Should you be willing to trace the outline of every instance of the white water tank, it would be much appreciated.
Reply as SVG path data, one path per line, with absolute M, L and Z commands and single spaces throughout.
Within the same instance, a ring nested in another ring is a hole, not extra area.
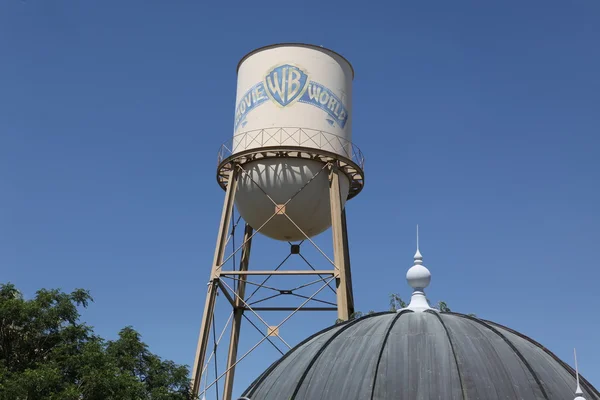
M 267 149 L 279 148 L 296 149 L 304 154 L 317 153 L 338 155 L 346 159 L 352 159 L 352 91 L 353 69 L 347 60 L 333 51 L 316 46 L 300 44 L 282 44 L 260 48 L 246 55 L 239 63 L 232 155 Z M 266 193 L 278 204 L 283 204 L 294 195 L 298 193 L 285 209 L 286 213 L 309 238 L 325 231 L 331 224 L 328 170 L 323 168 L 325 163 L 319 160 L 291 157 L 289 153 L 287 157 L 262 159 L 241 165 L 248 174 L 240 174 L 235 202 L 241 215 L 254 229 L 267 236 L 278 240 L 293 241 L 305 239 L 305 235 L 283 215 L 277 215 L 261 228 L 276 210 Z M 349 191 L 349 179 L 340 173 L 342 205 L 346 202 Z

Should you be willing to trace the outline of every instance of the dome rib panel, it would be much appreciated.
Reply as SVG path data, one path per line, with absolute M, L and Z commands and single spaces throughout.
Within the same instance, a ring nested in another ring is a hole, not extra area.
M 374 400 L 375 389 L 377 382 L 377 378 L 379 367 L 385 347 L 389 336 L 392 329 L 394 325 L 402 315 L 413 311 L 404 310 L 397 313 L 392 322 L 389 326 L 380 349 L 373 377 L 373 381 L 370 400 Z
M 467 397 L 463 383 L 462 373 L 461 372 L 458 361 L 455 349 L 447 327 L 443 320 L 440 316 L 438 312 L 432 311 L 425 311 L 434 315 L 435 315 L 438 320 L 443 327 L 446 333 L 455 363 L 459 379 L 462 395 L 462 400 L 467 400 Z
M 378 375 L 378 383 L 374 390 L 373 400 L 428 400 L 433 399 L 462 400 L 462 391 L 455 363 L 446 332 L 436 318 L 428 313 L 407 313 L 396 323 L 391 331 L 381 359 Z
M 289 371 L 286 367 L 300 355 L 306 356 L 308 354 L 312 353 L 312 351 L 302 351 L 309 347 L 315 346 L 320 349 L 319 344 L 331 337 L 336 332 L 349 324 L 344 324 L 334 325 L 316 333 L 300 343 L 275 362 L 248 387 L 242 396 L 252 398 L 258 393 L 262 394 L 266 397 L 274 385 L 278 383 L 277 377 L 285 373 L 289 375 Z
M 452 340 L 455 344 L 456 353 L 463 379 L 463 386 L 469 399 L 501 400 L 508 399 L 531 399 L 542 400 L 546 399 L 533 377 L 516 353 L 511 348 L 508 343 L 485 326 L 473 320 L 448 313 L 442 313 L 441 317 L 447 325 Z
M 385 335 L 396 315 L 392 313 L 375 318 L 367 319 L 351 328 L 340 333 L 328 346 L 323 348 L 323 352 L 318 356 L 301 383 L 298 384 L 298 389 L 293 398 L 307 400 L 328 400 L 333 398 L 350 399 L 369 399 L 371 394 L 371 387 L 378 357 L 378 353 Z
M 558 357 L 544 346 L 527 336 L 512 329 L 491 321 L 484 321 L 505 332 L 506 335 L 515 337 L 514 344 L 521 349 L 521 351 L 526 352 L 529 358 L 538 360 L 533 367 L 538 373 L 549 390 L 551 398 L 568 396 L 572 397 L 573 393 L 573 388 L 576 381 L 576 374 L 573 368 Z M 584 397 L 588 400 L 600 400 L 600 394 L 584 377 L 580 375 L 580 382 L 584 392 Z M 563 369 L 557 369 L 555 364 L 547 361 L 551 360 L 555 362 Z M 559 380 L 565 383 L 563 386 L 558 384 Z M 567 390 L 561 390 L 566 387 L 570 389 Z M 567 373 L 570 379 L 565 378 Z
M 458 316 L 464 318 L 474 321 L 482 325 L 493 332 L 504 340 L 515 353 L 530 372 L 541 391 L 541 392 L 546 400 L 550 400 L 549 399 L 548 395 L 538 376 L 530 364 L 523 355 L 508 338 L 492 326 L 484 321 L 464 314 L 451 313 Z
M 290 398 L 290 400 L 295 400 L 300 390 L 308 375 L 312 370 L 317 361 L 320 357 L 326 350 L 331 343 L 343 333 L 358 323 L 369 319 L 375 317 L 381 316 L 389 313 L 385 312 L 383 313 L 372 314 L 365 317 L 348 322 L 333 335 L 327 341 L 312 358 L 296 385 L 295 389 Z

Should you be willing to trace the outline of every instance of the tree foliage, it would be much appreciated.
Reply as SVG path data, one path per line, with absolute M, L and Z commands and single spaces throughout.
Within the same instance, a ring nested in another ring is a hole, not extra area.
M 443 313 L 446 312 L 451 312 L 451 310 L 446 303 L 447 302 L 441 301 L 438 302 L 438 307 L 437 307 L 439 311 Z
M 401 297 L 397 294 L 392 293 L 391 295 L 390 293 L 390 311 L 396 311 L 407 307 L 409 305 L 404 301 L 403 301 Z
M 0 288 L 0 400 L 167 400 L 177 400 L 190 399 L 188 368 L 165 360 L 150 352 L 138 333 L 130 327 L 125 327 L 119 332 L 118 339 L 112 341 L 103 339 L 94 333 L 91 327 L 79 321 L 79 307 L 87 307 L 93 300 L 89 292 L 81 289 L 66 293 L 56 290 L 39 290 L 33 299 L 26 300 L 13 284 L 2 284 Z

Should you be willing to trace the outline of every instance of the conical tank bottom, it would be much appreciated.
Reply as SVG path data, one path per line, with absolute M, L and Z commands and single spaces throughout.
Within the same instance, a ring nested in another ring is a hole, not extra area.
M 262 234 L 273 239 L 284 241 L 299 241 L 307 238 L 302 232 L 311 237 L 316 236 L 331 227 L 331 220 L 328 171 L 322 162 L 312 160 L 287 158 L 285 159 L 270 159 L 251 162 L 243 166 L 247 174 L 242 173 L 239 180 L 236 198 L 236 206 L 243 219 Z M 277 215 L 268 222 L 265 226 L 260 228 L 276 211 L 276 207 L 265 194 L 265 192 L 278 204 L 285 204 L 291 197 L 296 196 L 285 206 L 285 212 L 294 222 L 298 228 L 284 215 Z M 343 208 L 349 192 L 349 179 L 341 173 L 340 178 L 340 185 L 342 201 Z

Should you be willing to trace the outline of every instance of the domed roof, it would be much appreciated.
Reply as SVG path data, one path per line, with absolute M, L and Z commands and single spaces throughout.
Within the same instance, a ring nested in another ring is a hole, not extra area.
M 436 309 L 418 313 L 406 308 L 400 312 L 387 312 L 369 315 L 359 319 L 332 326 L 306 339 L 269 368 L 242 395 L 252 400 L 363 400 L 425 400 L 438 399 L 449 400 L 480 399 L 527 400 L 531 399 L 566 400 L 573 399 L 576 382 L 575 371 L 540 344 L 521 334 L 496 323 L 457 313 L 440 313 Z M 600 393 L 588 382 L 580 376 L 580 383 L 586 400 L 600 400 Z
M 544 347 L 526 336 L 499 324 L 467 315 L 440 311 L 431 308 L 424 291 L 431 281 L 431 274 L 423 264 L 423 258 L 419 250 L 417 226 L 417 251 L 406 278 L 413 291 L 410 303 L 400 311 L 371 314 L 359 319 L 332 326 L 306 339 L 266 370 L 245 392 L 243 397 L 250 400 L 526 400 L 571 400 L 600 400 L 600 393 L 574 370 Z

